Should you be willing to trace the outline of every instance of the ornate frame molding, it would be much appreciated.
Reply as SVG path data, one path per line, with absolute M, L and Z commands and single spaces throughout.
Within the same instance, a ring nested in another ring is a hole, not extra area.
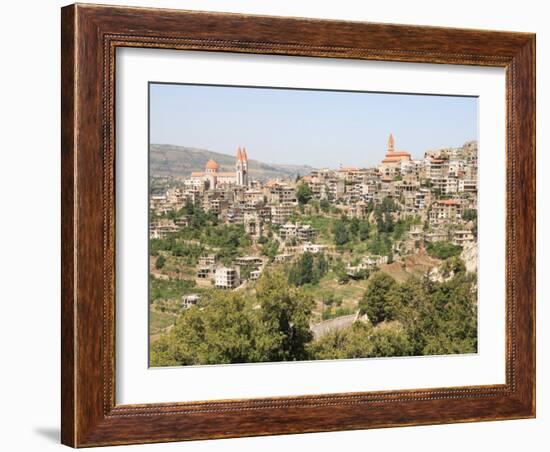
M 499 32 L 210 13 L 84 5 L 72 5 L 62 9 L 62 368 L 62 442 L 73 447 L 320 431 L 533 417 L 535 413 L 535 39 L 533 34 Z M 506 300 L 506 384 L 502 385 L 252 399 L 121 406 L 115 404 L 115 115 L 115 68 L 117 47 L 136 47 L 306 56 L 506 67 L 507 141 Z

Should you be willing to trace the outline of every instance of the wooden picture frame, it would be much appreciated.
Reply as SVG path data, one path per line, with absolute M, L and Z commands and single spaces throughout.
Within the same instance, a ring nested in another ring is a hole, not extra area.
M 76 447 L 327 431 L 460 422 L 528 418 L 535 417 L 535 38 L 534 34 L 229 14 L 75 4 L 62 8 L 62 382 L 62 443 Z M 115 403 L 115 104 L 115 50 L 119 47 L 137 47 L 374 60 L 502 67 L 506 68 L 506 197 L 506 384 L 500 385 L 250 399 L 120 406 Z

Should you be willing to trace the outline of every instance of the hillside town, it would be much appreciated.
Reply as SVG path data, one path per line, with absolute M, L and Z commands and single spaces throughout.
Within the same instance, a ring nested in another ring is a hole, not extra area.
M 233 171 L 209 158 L 201 172 L 198 167 L 176 178 L 158 178 L 150 195 L 150 311 L 151 362 L 153 366 L 444 354 L 476 352 L 477 344 L 477 144 L 474 140 L 459 147 L 426 151 L 420 160 L 397 148 L 391 133 L 377 165 L 310 169 L 308 174 L 264 179 L 253 174 L 258 163 L 249 159 L 249 150 L 238 146 Z
M 241 225 L 250 238 L 252 254 L 237 256 L 230 262 L 217 258 L 214 246 L 197 259 L 194 278 L 198 287 L 210 286 L 222 289 L 235 289 L 250 280 L 256 280 L 271 262 L 290 262 L 304 253 L 342 254 L 339 244 L 322 236 L 310 219 L 312 214 L 320 212 L 326 218 L 360 219 L 373 224 L 382 220 L 375 216 L 376 206 L 391 203 L 390 218 L 381 218 L 394 224 L 406 221 L 407 230 L 382 254 L 366 254 L 346 263 L 347 274 L 352 278 L 363 270 L 370 270 L 404 256 L 424 251 L 429 243 L 448 242 L 463 248 L 470 248 L 476 243 L 477 175 L 477 142 L 471 141 L 460 147 L 427 151 L 422 159 L 413 159 L 410 153 L 396 149 L 394 136 L 390 134 L 385 155 L 377 167 L 355 167 L 321 168 L 292 180 L 270 180 L 265 183 L 256 180 L 249 170 L 247 149 L 239 147 L 236 152 L 235 172 L 220 172 L 218 163 L 209 159 L 203 171 L 191 172 L 182 184 L 150 197 L 150 239 L 164 239 L 177 232 L 191 227 L 189 217 L 182 213 L 189 204 L 200 207 L 204 212 L 215 217 L 220 224 Z M 268 241 L 276 244 L 277 252 L 271 256 L 262 254 L 259 250 Z M 475 257 L 469 264 L 470 270 L 475 270 Z M 198 298 L 192 293 L 187 303 Z

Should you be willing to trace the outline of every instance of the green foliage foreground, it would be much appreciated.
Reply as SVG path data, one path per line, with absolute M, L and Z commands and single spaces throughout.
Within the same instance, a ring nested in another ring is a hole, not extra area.
M 263 276 L 257 286 L 257 295 L 254 300 L 249 300 L 240 292 L 210 292 L 198 307 L 192 307 L 181 314 L 170 333 L 152 344 L 151 357 L 151 366 L 201 364 L 217 364 L 303 360 L 309 358 L 305 347 L 312 339 L 309 324 L 314 304 L 313 300 L 298 289 L 289 286 L 286 275 L 282 272 L 272 272 Z
M 412 278 L 402 284 L 379 272 L 371 276 L 368 287 L 359 305 L 360 314 L 367 314 L 369 319 L 356 322 L 350 327 L 329 333 L 315 341 L 310 330 L 314 301 L 303 289 L 289 284 L 288 275 L 281 271 L 266 272 L 258 282 L 255 295 L 237 291 L 229 292 L 213 291 L 205 296 L 198 305 L 182 312 L 171 331 L 151 345 L 151 366 L 215 364 L 400 356 L 439 354 L 472 353 L 477 350 L 477 331 L 476 274 L 466 274 L 461 266 L 455 266 L 453 277 L 443 282 Z

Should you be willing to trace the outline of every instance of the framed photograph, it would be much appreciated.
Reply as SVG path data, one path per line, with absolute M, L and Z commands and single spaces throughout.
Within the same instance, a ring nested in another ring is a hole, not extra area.
M 62 8 L 62 443 L 78 447 L 524 418 L 535 417 L 535 38 L 534 34 L 76 4 Z

